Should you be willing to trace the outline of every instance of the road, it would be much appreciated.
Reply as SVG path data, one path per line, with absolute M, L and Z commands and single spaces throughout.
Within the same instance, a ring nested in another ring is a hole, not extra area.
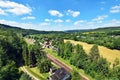
M 47 55 L 46 53 L 47 58 L 49 59 L 55 64 L 59 66 L 64 68 L 64 69 L 69 72 L 73 69 L 67 65 L 56 58 L 48 53 Z M 82 75 L 81 74 L 82 80 L 89 80 L 86 76 Z
M 40 79 L 36 77 L 26 70 L 25 67 L 20 67 L 23 72 L 28 74 L 33 80 L 40 80 Z

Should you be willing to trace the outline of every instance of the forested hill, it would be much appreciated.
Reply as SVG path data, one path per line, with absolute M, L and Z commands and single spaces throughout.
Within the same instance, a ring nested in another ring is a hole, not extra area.
M 120 26 L 115 26 L 117 27 L 108 27 L 100 28 L 92 29 L 88 29 L 76 30 L 68 30 L 64 32 L 70 32 L 68 33 L 75 32 L 91 32 L 92 31 L 97 32 L 102 31 L 103 32 L 107 32 L 111 31 L 120 30 Z
M 10 30 L 16 33 L 21 33 L 24 37 L 26 35 L 39 34 L 43 34 L 56 33 L 64 33 L 60 31 L 41 31 L 30 29 L 24 29 L 20 28 L 7 25 L 3 24 L 0 24 L 0 29 L 3 30 Z

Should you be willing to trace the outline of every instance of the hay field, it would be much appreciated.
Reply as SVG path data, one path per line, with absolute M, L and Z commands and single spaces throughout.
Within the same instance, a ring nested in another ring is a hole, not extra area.
M 107 59 L 107 62 L 108 60 L 111 64 L 112 65 L 115 59 L 118 58 L 120 59 L 120 50 L 112 50 L 102 46 L 97 47 L 99 48 L 100 55 Z M 88 44 L 84 42 L 77 41 L 71 40 L 64 40 L 64 42 L 70 41 L 72 43 L 76 45 L 77 44 L 78 44 L 82 45 L 87 54 L 89 54 L 91 47 L 92 49 L 93 44 Z

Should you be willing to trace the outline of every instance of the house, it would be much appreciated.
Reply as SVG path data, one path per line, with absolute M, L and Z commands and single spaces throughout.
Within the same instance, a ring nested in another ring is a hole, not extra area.
M 53 43 L 49 40 L 45 41 L 44 40 L 43 48 L 51 48 L 52 44 Z
M 70 77 L 70 73 L 67 72 L 64 68 L 60 68 L 56 69 L 52 68 L 50 71 L 50 73 L 49 80 L 71 80 Z

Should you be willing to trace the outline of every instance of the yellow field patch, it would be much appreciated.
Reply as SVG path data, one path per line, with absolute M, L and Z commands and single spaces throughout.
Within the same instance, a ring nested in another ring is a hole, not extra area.
M 34 44 L 35 40 L 34 39 L 24 38 L 25 41 L 29 44 Z
M 112 65 L 115 59 L 118 58 L 120 59 L 120 50 L 112 50 L 102 46 L 97 47 L 99 48 L 100 55 L 107 59 L 108 62 L 111 62 L 111 66 Z M 89 53 L 91 48 L 92 48 L 93 44 L 88 44 L 84 42 L 77 41 L 71 40 L 64 40 L 64 42 L 70 41 L 72 43 L 76 45 L 77 44 L 78 44 L 82 45 L 84 50 L 85 50 L 87 54 Z

